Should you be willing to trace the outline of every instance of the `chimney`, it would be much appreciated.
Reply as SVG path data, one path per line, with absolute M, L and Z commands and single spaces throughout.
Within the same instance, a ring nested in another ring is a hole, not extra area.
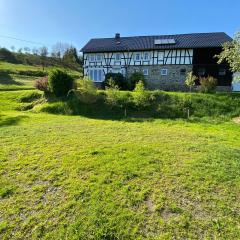
M 120 39 L 120 33 L 116 33 L 115 35 L 115 39 L 118 40 Z
M 115 41 L 118 46 L 121 42 L 120 39 L 120 33 L 116 33 L 115 36 Z

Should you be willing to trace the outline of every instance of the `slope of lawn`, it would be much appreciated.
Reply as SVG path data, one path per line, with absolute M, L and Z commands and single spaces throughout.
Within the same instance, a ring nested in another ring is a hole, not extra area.
M 231 121 L 219 123 L 192 122 L 178 119 L 173 120 L 153 119 L 127 119 L 111 120 L 91 119 L 81 116 L 54 115 L 29 111 L 17 111 L 22 103 L 18 102 L 30 91 L 21 91 L 5 92 L 1 91 L 0 97 L 0 239 L 240 239 L 240 126 Z
M 32 89 L 34 88 L 34 84 L 37 79 L 47 74 L 53 67 L 47 67 L 43 70 L 42 66 L 35 66 L 19 64 L 15 64 L 9 63 L 2 61 L 0 61 L 0 90 L 15 90 Z M 64 69 L 67 71 L 71 74 L 76 78 L 78 78 L 82 75 L 78 72 L 70 69 Z

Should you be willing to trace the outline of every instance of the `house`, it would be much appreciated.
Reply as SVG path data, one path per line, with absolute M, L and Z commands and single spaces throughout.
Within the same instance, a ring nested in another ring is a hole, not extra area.
M 222 51 L 222 44 L 233 39 L 223 32 L 215 32 L 213 33 L 199 33 L 171 35 L 150 36 L 122 37 L 117 33 L 114 38 L 106 38 L 92 39 L 82 48 L 84 63 L 84 75 L 89 77 L 97 84 L 104 81 L 105 75 L 110 72 L 115 73 L 121 73 L 128 77 L 134 72 L 141 72 L 144 74 L 148 88 L 153 89 L 176 90 L 185 89 L 185 83 L 186 73 L 191 71 L 198 76 L 206 76 L 210 75 L 218 79 L 218 86 L 225 90 L 230 89 L 232 78 L 232 74 L 227 64 L 217 64 L 217 60 L 214 56 Z

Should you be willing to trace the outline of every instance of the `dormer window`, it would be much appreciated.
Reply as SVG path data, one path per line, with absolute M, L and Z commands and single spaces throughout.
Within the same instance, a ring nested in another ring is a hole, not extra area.
M 135 56 L 135 61 L 140 61 L 141 59 L 141 54 L 140 53 L 136 53 Z

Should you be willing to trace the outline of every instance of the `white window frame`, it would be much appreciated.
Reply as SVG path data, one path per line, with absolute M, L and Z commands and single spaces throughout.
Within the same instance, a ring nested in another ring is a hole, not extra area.
M 90 54 L 89 57 L 89 62 L 95 62 L 95 55 L 94 54 Z
M 145 52 L 144 55 L 143 59 L 144 57 L 144 61 L 149 61 L 150 59 L 150 53 L 149 52 Z M 147 59 L 146 57 L 147 55 Z
M 135 61 L 141 61 L 141 53 L 135 53 L 135 58 L 134 56 Z M 137 57 L 139 54 L 139 59 L 137 59 Z
M 121 57 L 123 57 L 121 56 L 121 53 L 117 53 L 115 54 L 115 61 L 121 61 Z M 117 56 L 119 56 L 117 57 Z M 119 58 L 118 58 L 119 57 Z
M 94 82 L 100 82 L 104 81 L 104 73 L 102 69 L 96 68 L 91 68 L 93 69 L 89 69 L 88 75 L 90 79 Z M 95 77 L 96 75 L 96 79 Z
M 160 70 L 161 77 L 162 76 L 167 76 L 168 74 L 168 69 L 164 68 Z
M 96 54 L 96 60 L 97 62 L 101 62 L 102 60 L 102 54 Z
M 148 76 L 149 74 L 149 69 L 148 68 L 144 68 L 143 70 L 143 74 L 144 76 Z

